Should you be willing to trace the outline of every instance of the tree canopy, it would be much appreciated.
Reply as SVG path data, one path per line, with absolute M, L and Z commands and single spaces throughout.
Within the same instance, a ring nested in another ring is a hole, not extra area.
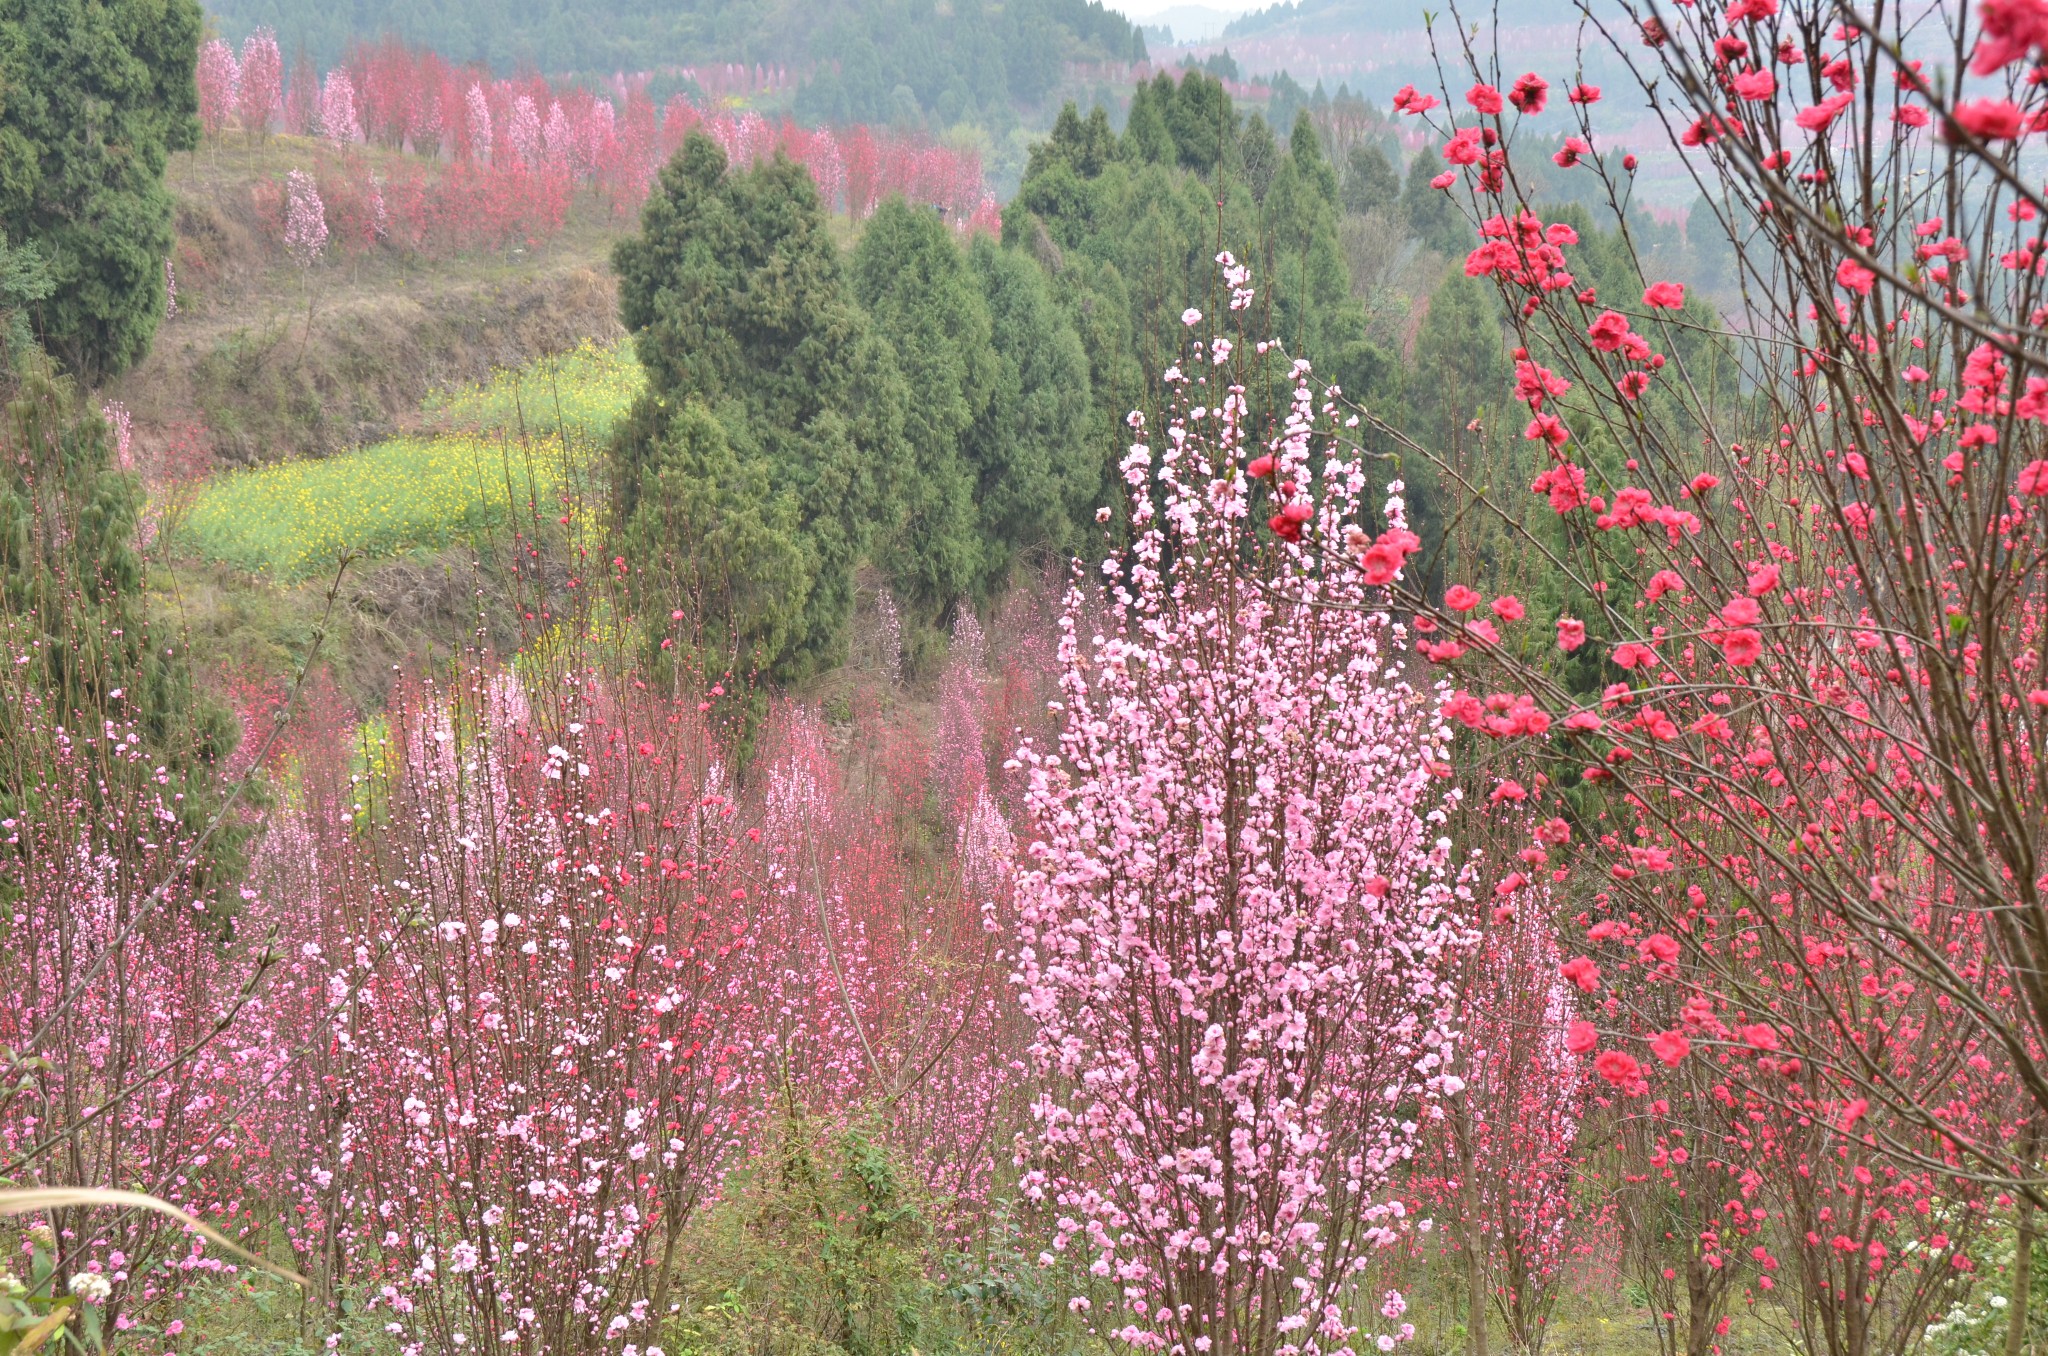
M 903 457 L 903 391 L 892 354 L 874 339 L 854 300 L 810 176 L 783 158 L 734 174 L 716 143 L 695 134 L 666 169 L 644 210 L 641 234 L 621 242 L 614 253 L 623 316 L 647 376 L 647 388 L 614 437 L 615 514 L 627 530 L 658 550 L 661 587 L 704 628 L 693 657 L 709 671 L 793 680 L 839 654 L 852 597 L 852 573 L 895 490 L 894 474 Z
M 166 308 L 166 263 L 174 243 L 172 201 L 162 181 L 169 153 L 196 145 L 199 133 L 194 69 L 201 28 L 198 0 L 0 0 L 0 236 L 35 246 L 47 271 L 48 293 L 33 306 L 36 329 L 47 349 L 88 379 L 123 370 L 145 353 Z

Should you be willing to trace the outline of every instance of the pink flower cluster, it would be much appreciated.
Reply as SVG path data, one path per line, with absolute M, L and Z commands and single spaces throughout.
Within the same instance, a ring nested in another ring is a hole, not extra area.
M 1123 469 L 1138 537 L 1128 553 L 1103 563 L 1109 590 L 1099 617 L 1078 587 L 1061 622 L 1064 726 L 1056 751 L 1027 744 L 1018 757 L 1031 773 L 1029 811 L 1039 830 L 1020 881 L 1017 981 L 1034 1032 L 1029 1054 L 1040 1083 L 1022 1187 L 1056 1221 L 1053 1250 L 1077 1252 L 1118 1303 L 1101 1313 L 1077 1295 L 1095 1330 L 1142 1350 L 1328 1352 L 1358 1349 L 1346 1297 L 1374 1253 L 1402 1237 L 1409 1212 L 1395 1182 L 1419 1131 L 1450 1094 L 1447 959 L 1463 945 L 1459 873 L 1443 826 L 1457 796 L 1433 776 L 1447 733 L 1398 670 L 1399 628 L 1366 605 L 1362 584 L 1318 570 L 1303 547 L 1283 543 L 1273 563 L 1280 588 L 1256 588 L 1239 573 L 1240 556 L 1255 540 L 1257 481 L 1240 468 L 1256 452 L 1275 493 L 1316 507 L 1305 519 L 1325 533 L 1355 510 L 1365 476 L 1324 423 L 1306 364 L 1297 364 L 1279 433 L 1264 446 L 1251 442 L 1249 355 L 1269 346 L 1208 338 L 1167 375 L 1170 409 L 1157 432 L 1139 415 Z M 1245 273 L 1226 255 L 1219 262 L 1233 291 L 1249 290 Z M 1383 1349 L 1413 1332 L 1402 1327 L 1379 1336 Z

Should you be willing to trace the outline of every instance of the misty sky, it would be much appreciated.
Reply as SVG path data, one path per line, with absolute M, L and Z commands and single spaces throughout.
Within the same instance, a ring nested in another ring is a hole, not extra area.
M 1106 7 L 1118 11 L 1135 20 L 1146 21 L 1170 9 L 1195 7 L 1211 9 L 1230 14 L 1240 14 L 1256 8 L 1263 8 L 1271 0 L 1106 0 Z

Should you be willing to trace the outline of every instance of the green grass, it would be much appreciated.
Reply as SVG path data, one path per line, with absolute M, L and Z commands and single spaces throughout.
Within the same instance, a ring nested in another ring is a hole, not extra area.
M 289 582 L 331 570 L 342 555 L 386 556 L 468 540 L 505 522 L 514 508 L 523 516 L 531 499 L 545 515 L 559 512 L 554 503 L 569 478 L 561 445 L 552 440 L 520 442 L 471 434 L 406 438 L 321 460 L 288 462 L 217 478 L 202 491 L 179 530 L 182 550 Z
M 565 429 L 572 439 L 602 441 L 642 389 L 645 382 L 629 341 L 621 340 L 606 346 L 588 341 L 569 353 L 536 361 L 520 369 L 502 372 L 487 383 L 438 393 L 428 399 L 422 412 L 434 426 L 450 430 L 552 436 Z

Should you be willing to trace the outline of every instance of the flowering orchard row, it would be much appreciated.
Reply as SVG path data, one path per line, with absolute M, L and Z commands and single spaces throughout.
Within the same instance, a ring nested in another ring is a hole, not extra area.
M 203 125 L 217 139 L 233 125 L 258 136 L 274 128 L 348 148 L 368 144 L 410 151 L 418 162 L 375 173 L 362 157 L 340 156 L 319 177 L 320 198 L 341 214 L 336 233 L 348 243 L 391 238 L 409 248 L 501 244 L 520 237 L 537 242 L 559 229 L 573 192 L 588 187 L 623 215 L 638 209 L 657 173 L 693 130 L 716 139 L 734 165 L 750 165 L 782 153 L 807 167 L 829 209 L 864 217 L 891 195 L 940 208 L 963 231 L 1000 229 L 976 154 L 865 126 L 815 130 L 724 107 L 701 109 L 679 93 L 659 108 L 645 93 L 645 80 L 621 81 L 613 92 L 554 86 L 539 76 L 505 81 L 390 42 L 357 50 L 345 64 L 320 77 L 304 68 L 286 86 L 274 36 L 260 29 L 246 38 L 239 56 L 219 39 L 203 46 L 197 71 Z

